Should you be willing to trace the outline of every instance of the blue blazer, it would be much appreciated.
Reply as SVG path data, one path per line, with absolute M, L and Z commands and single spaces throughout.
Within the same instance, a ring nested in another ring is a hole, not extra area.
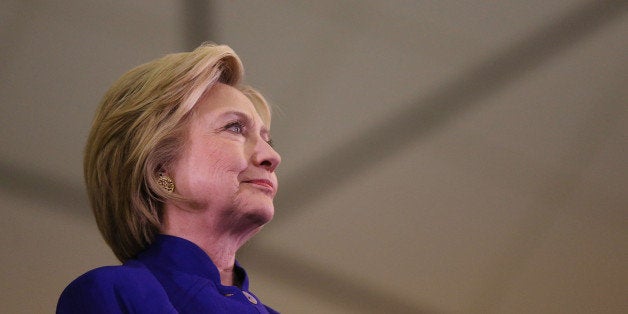
M 119 266 L 106 266 L 89 271 L 72 282 L 62 293 L 57 305 L 57 313 L 217 313 L 279 313 L 262 304 L 260 300 L 249 291 L 249 282 L 245 271 L 237 262 L 234 271 L 241 280 L 241 287 L 221 285 L 218 270 L 206 253 L 192 242 L 181 238 L 165 235 L 158 235 L 153 243 L 135 259 L 130 260 Z

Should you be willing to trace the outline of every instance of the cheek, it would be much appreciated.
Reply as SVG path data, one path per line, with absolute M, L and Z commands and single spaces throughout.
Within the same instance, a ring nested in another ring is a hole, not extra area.
M 204 162 L 206 162 L 208 168 L 214 175 L 218 175 L 226 173 L 238 173 L 246 169 L 247 163 L 241 152 L 237 149 L 233 147 L 222 145 L 224 146 L 217 146 L 211 149 L 209 149 L 205 155 Z
M 241 153 L 236 149 L 227 145 L 209 145 L 202 149 L 196 150 L 196 153 L 190 155 L 186 162 L 186 173 L 190 186 L 204 189 L 221 187 L 226 190 L 228 186 L 238 185 L 238 174 L 247 168 L 247 164 Z

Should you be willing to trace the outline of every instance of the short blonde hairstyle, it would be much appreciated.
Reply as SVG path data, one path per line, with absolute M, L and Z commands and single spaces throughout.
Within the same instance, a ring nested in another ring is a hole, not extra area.
M 123 262 L 134 257 L 151 243 L 161 228 L 162 204 L 167 199 L 182 199 L 179 195 L 165 191 L 157 182 L 159 172 L 175 161 L 186 142 L 187 122 L 195 105 L 203 93 L 219 82 L 238 88 L 251 100 L 264 122 L 270 126 L 270 108 L 260 93 L 249 87 L 240 84 L 243 74 L 243 67 L 241 61 L 232 49 L 223 45 L 205 44 L 191 52 L 171 54 L 134 68 L 117 80 L 105 95 L 97 110 L 87 142 L 84 159 L 84 174 L 89 200 L 100 231 L 118 259 Z

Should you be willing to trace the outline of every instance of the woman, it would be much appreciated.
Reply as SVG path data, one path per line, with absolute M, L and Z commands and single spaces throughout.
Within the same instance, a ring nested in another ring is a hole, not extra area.
M 240 83 L 243 72 L 242 63 L 228 46 L 204 45 L 191 52 L 169 55 L 138 67 L 123 75 L 106 94 L 96 114 L 85 152 L 84 168 L 87 191 L 97 224 L 105 240 L 123 265 L 97 268 L 76 279 L 62 293 L 57 308 L 57 313 L 277 313 L 264 305 L 248 289 L 249 283 L 245 272 L 234 259 L 237 250 L 271 220 L 274 214 L 273 199 L 278 188 L 275 170 L 281 159 L 271 146 L 269 106 L 260 94 Z

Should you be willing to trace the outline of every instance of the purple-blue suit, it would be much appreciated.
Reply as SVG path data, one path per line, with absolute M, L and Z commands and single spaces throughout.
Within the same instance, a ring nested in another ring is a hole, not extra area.
M 193 243 L 181 238 L 165 235 L 158 235 L 153 243 L 135 259 L 129 260 L 122 265 L 101 267 L 90 271 L 73 281 L 61 294 L 57 307 L 57 313 L 231 313 L 279 313 L 262 304 L 260 300 L 249 291 L 249 282 L 245 270 L 236 263 L 234 271 L 241 280 L 241 287 L 221 285 L 218 269 L 205 252 Z

